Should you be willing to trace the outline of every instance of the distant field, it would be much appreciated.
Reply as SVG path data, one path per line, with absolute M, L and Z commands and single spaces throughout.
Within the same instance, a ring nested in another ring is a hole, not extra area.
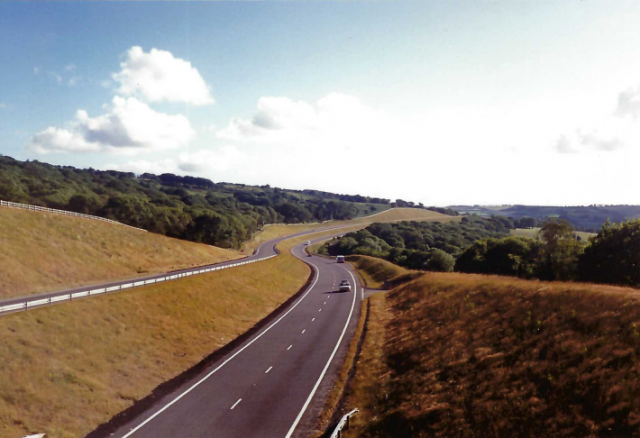
M 322 228 L 347 225 L 358 225 L 363 228 L 372 223 L 377 222 L 422 221 L 448 222 L 449 221 L 460 221 L 462 217 L 450 216 L 429 210 L 410 208 L 393 208 L 382 212 L 348 221 L 331 221 L 323 223 L 299 224 L 288 224 L 266 225 L 261 232 L 255 233 L 251 240 L 247 242 L 243 245 L 243 252 L 249 254 L 262 243 L 276 238 L 300 232 Z
M 540 228 L 536 228 L 524 229 L 519 229 L 511 230 L 510 233 L 511 235 L 523 237 L 528 237 L 533 239 L 537 239 Z M 576 231 L 575 234 L 579 236 L 583 241 L 587 242 L 590 237 L 596 236 L 596 233 L 583 232 L 581 231 Z
M 640 422 L 640 290 L 576 283 L 549 283 L 492 276 L 428 273 L 385 294 L 371 296 L 371 314 L 355 377 L 348 388 L 344 409 L 361 408 L 345 437 L 561 437 L 612 437 L 635 436 Z
M 97 221 L 1 207 L 0 215 L 0 299 L 131 277 L 213 263 L 241 257 L 239 252 L 166 237 L 117 225 Z

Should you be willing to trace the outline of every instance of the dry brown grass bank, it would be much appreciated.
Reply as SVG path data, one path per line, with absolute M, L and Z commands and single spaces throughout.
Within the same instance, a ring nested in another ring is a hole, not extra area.
M 348 436 L 375 437 L 616 437 L 639 436 L 640 430 L 640 292 L 633 289 L 570 283 L 547 283 L 492 276 L 429 273 L 388 293 L 372 308 L 368 331 L 374 335 L 366 340 L 355 380 L 349 391 L 348 407 L 359 407 L 364 411 Z
M 351 255 L 345 259 L 354 266 L 368 288 L 383 288 L 386 282 L 391 285 L 398 284 L 412 278 L 414 275 L 422 275 L 417 271 L 411 271 L 382 259 L 363 255 Z
M 0 299 L 114 280 L 208 264 L 241 257 L 240 253 L 206 245 L 174 239 L 117 225 L 77 218 L 6 208 L 2 207 L 0 213 Z

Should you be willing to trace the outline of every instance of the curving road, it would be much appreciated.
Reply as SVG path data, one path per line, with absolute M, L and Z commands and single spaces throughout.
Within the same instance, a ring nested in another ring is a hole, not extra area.
M 285 438 L 307 436 L 314 426 L 336 374 L 340 367 L 356 325 L 363 290 L 348 264 L 339 264 L 323 257 L 307 257 L 302 244 L 291 249 L 293 254 L 310 265 L 315 273 L 313 282 L 290 306 L 282 310 L 270 324 L 186 383 L 156 402 L 151 408 L 126 423 L 109 436 L 116 438 Z M 351 292 L 337 293 L 338 283 L 347 278 L 354 287 Z M 264 248 L 273 250 L 273 241 Z
M 295 237 L 330 230 L 352 227 L 353 225 L 330 227 L 302 232 L 286 236 L 262 243 L 252 255 L 241 259 L 227 261 L 214 264 L 139 277 L 111 282 L 79 287 L 51 292 L 31 295 L 0 300 L 0 316 L 11 313 L 29 310 L 45 305 L 61 303 L 78 298 L 85 298 L 104 293 L 117 292 L 126 288 L 142 286 L 156 282 L 165 281 L 166 277 L 170 276 L 176 279 L 200 273 L 205 270 L 213 270 L 230 268 L 266 259 L 278 255 L 275 246 L 281 241 Z

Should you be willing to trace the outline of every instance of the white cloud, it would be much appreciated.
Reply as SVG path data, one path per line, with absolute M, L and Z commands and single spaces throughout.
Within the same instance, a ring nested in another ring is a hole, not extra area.
M 71 87 L 73 87 L 77 85 L 80 80 L 81 82 L 82 77 L 73 75 L 67 82 L 67 85 Z
M 573 145 L 571 141 L 567 136 L 563 135 L 558 139 L 558 140 L 556 144 L 556 149 L 559 153 L 568 154 L 573 153 L 577 153 L 579 152 Z
M 582 124 L 588 128 L 579 128 L 568 134 L 562 135 L 556 143 L 555 148 L 559 153 L 602 152 L 614 152 L 629 146 L 638 148 L 640 145 L 640 124 L 634 119 L 613 117 L 610 117 L 600 120 Z
M 60 75 L 55 72 L 51 71 L 49 71 L 48 74 L 50 76 L 55 80 L 57 84 L 61 84 L 63 80 L 63 79 Z
M 251 120 L 235 118 L 231 120 L 228 126 L 217 133 L 219 138 L 238 141 L 277 144 L 315 144 L 320 142 L 337 146 L 347 146 L 353 141 L 362 142 L 375 137 L 379 139 L 388 137 L 391 131 L 397 128 L 397 122 L 382 111 L 375 110 L 361 103 L 356 97 L 339 93 L 331 93 L 317 101 L 315 106 L 302 101 L 294 101 L 286 97 L 263 97 L 259 99 L 256 113 Z M 396 131 L 395 138 L 403 134 Z
M 134 153 L 155 151 L 176 148 L 187 144 L 195 134 L 187 118 L 182 115 L 168 115 L 154 111 L 148 105 L 133 98 L 124 98 L 115 96 L 110 107 L 105 105 L 106 113 L 91 119 L 85 110 L 77 110 L 76 119 L 65 128 L 50 127 L 35 135 L 29 142 L 29 146 L 40 153 L 55 152 L 91 152 Z
M 110 169 L 134 172 L 140 174 L 147 172 L 157 174 L 167 173 L 190 174 L 198 174 L 207 176 L 211 176 L 212 172 L 223 172 L 237 167 L 246 159 L 246 155 L 238 150 L 234 145 L 227 145 L 214 150 L 204 149 L 191 153 L 181 153 L 176 159 L 165 159 L 153 161 L 147 160 L 135 160 L 120 164 L 107 164 L 104 169 Z
M 189 173 L 198 173 L 200 174 L 213 171 L 225 171 L 240 165 L 247 156 L 238 150 L 234 145 L 227 145 L 215 150 L 209 150 L 205 149 L 192 153 L 183 153 L 179 155 L 178 162 L 178 168 L 183 171 Z
M 129 161 L 123 164 L 108 164 L 104 166 L 104 170 L 116 170 L 129 172 L 133 172 L 138 175 L 145 173 L 152 173 L 158 175 L 165 173 L 177 173 L 178 169 L 175 160 L 169 159 L 164 159 L 162 160 L 153 161 L 145 160 L 141 160 Z
M 112 74 L 112 79 L 119 84 L 118 93 L 128 96 L 135 96 L 142 97 L 150 102 L 183 102 L 198 106 L 211 104 L 215 102 L 205 81 L 196 68 L 192 67 L 191 63 L 182 59 L 174 57 L 171 52 L 153 48 L 149 53 L 145 53 L 141 47 L 134 46 L 127 51 L 126 60 L 120 64 L 121 68 L 120 72 Z
M 33 71 L 35 75 L 38 75 L 41 71 L 42 67 L 40 66 L 34 66 Z
M 70 72 L 72 72 L 76 70 L 77 66 L 74 64 L 72 63 L 65 66 L 65 71 Z
M 640 87 L 635 89 L 631 88 L 624 91 L 619 94 L 618 99 L 618 103 L 616 111 L 616 115 L 622 117 L 629 116 L 633 118 L 637 118 L 640 114 Z

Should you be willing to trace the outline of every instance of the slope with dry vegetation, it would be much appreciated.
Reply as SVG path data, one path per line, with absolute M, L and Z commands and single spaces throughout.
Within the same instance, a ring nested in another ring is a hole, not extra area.
M 429 273 L 386 294 L 373 297 L 369 326 L 357 372 L 345 404 L 363 410 L 349 436 L 374 437 L 608 437 L 639 436 L 640 430 L 640 292 L 633 289 L 571 283 L 548 283 L 490 276 Z
M 417 275 L 421 275 L 420 271 L 411 271 L 379 258 L 360 255 L 347 256 L 346 260 L 354 266 L 363 280 L 366 287 L 377 289 L 383 288 L 385 285 L 390 286 L 404 282 Z
M 174 239 L 122 226 L 84 219 L 8 208 L 0 208 L 0 240 L 2 248 L 0 252 L 0 299 L 89 284 L 126 278 L 208 264 L 242 257 L 241 253 L 212 246 Z

